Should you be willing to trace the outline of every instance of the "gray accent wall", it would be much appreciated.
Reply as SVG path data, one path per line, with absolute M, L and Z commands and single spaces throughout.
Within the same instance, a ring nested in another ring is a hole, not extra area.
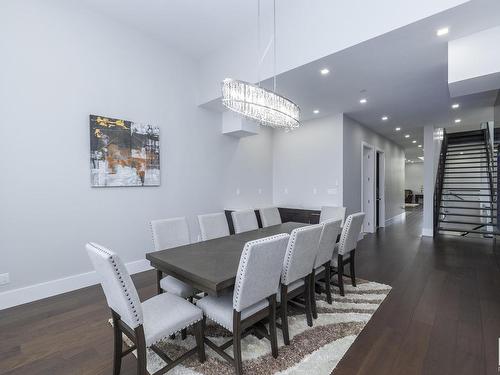
M 385 202 L 386 200 L 385 214 L 386 220 L 394 217 L 404 212 L 404 200 L 405 178 L 405 154 L 403 148 L 386 138 L 372 131 L 344 114 L 343 119 L 343 201 L 347 209 L 348 214 L 361 211 L 361 153 L 363 141 L 385 152 Z

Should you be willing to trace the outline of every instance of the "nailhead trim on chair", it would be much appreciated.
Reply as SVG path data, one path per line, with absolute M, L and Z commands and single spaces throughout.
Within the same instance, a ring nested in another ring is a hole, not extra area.
M 298 228 L 293 230 L 291 235 L 290 238 L 286 253 L 287 255 L 286 259 L 284 263 L 283 271 L 282 276 L 282 284 L 284 285 L 288 285 L 289 283 L 287 279 L 290 265 L 291 262 L 292 252 L 288 252 L 288 248 L 294 248 L 296 239 L 297 233 L 308 229 L 307 225 L 306 227 Z
M 347 234 L 348 232 L 352 221 L 352 217 L 353 216 L 349 215 L 346 220 L 342 229 L 342 234 L 339 242 L 338 249 L 338 254 L 343 255 L 345 255 L 345 248 L 344 250 Z M 350 252 L 352 250 L 350 250 L 346 252 Z
M 241 256 L 242 268 L 246 270 L 247 261 L 248 263 L 249 250 L 251 246 L 263 243 L 270 242 L 277 239 L 283 238 L 287 236 L 287 234 L 280 234 L 252 241 L 246 243 Z M 238 274 L 235 284 L 233 302 L 233 307 L 238 304 L 240 295 L 240 290 L 242 285 L 243 279 L 242 275 Z
M 137 307 L 134 303 L 130 297 L 130 293 L 126 286 L 121 273 L 112 254 L 108 251 L 104 249 L 97 246 L 93 243 L 89 243 L 92 247 L 108 256 L 122 287 L 122 290 L 127 298 L 129 302 L 130 308 L 135 318 L 137 325 L 141 325 L 143 323 L 141 317 L 140 319 L 137 311 Z

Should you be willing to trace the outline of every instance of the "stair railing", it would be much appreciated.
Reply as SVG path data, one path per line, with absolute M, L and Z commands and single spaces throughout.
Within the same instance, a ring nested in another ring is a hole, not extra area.
M 486 155 L 487 159 L 487 169 L 489 182 L 491 201 L 492 203 L 494 200 L 494 190 L 493 177 L 494 159 L 493 152 L 490 135 L 489 128 L 490 127 L 486 127 L 484 130 L 485 143 L 487 151 Z
M 446 158 L 448 145 L 448 137 L 446 133 L 445 129 L 443 129 L 443 140 L 442 140 L 440 153 L 437 171 L 436 178 L 435 188 L 434 193 L 434 221 L 433 225 L 434 229 L 434 236 L 436 236 L 438 231 L 439 225 L 440 205 L 441 205 L 443 185 L 444 183 L 444 178 Z

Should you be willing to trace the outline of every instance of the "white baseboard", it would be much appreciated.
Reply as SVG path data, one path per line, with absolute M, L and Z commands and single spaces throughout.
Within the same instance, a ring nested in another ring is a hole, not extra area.
M 0 293 L 0 310 L 31 302 L 42 299 L 94 285 L 99 283 L 98 275 L 93 271 L 37 284 Z M 148 261 L 145 259 L 131 262 L 126 264 L 127 269 L 130 274 L 134 274 L 152 269 Z
M 433 229 L 426 228 L 422 228 L 422 236 L 431 237 L 433 237 Z
M 403 212 L 390 218 L 385 221 L 385 226 L 390 225 L 397 221 L 405 219 L 406 215 L 406 212 Z

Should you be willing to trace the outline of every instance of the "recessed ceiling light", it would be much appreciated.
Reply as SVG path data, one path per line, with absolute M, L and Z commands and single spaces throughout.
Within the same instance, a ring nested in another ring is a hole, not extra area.
M 388 120 L 388 116 L 384 116 L 380 119 L 382 119 L 382 121 L 387 121 Z
M 449 28 L 447 27 L 442 28 L 438 29 L 436 33 L 438 37 L 439 36 L 443 36 L 448 34 L 449 32 Z
M 418 145 L 419 148 L 423 148 L 422 147 L 421 143 L 420 145 Z
M 464 152 L 460 152 L 460 155 L 464 154 L 462 153 Z
M 457 109 L 461 106 L 457 103 L 453 104 L 452 104 L 451 108 L 453 109 Z
M 318 114 L 320 112 L 318 111 L 320 110 L 317 109 L 313 110 L 314 115 L 315 114 Z
M 457 119 L 455 119 L 454 122 L 456 123 L 460 123 L 461 121 L 461 119 L 459 118 Z
M 330 72 L 328 68 L 324 68 L 320 70 L 320 72 L 322 75 L 326 75 L 330 73 L 328 72 Z
M 410 136 L 411 135 L 407 134 L 406 133 L 405 138 L 409 138 Z
M 400 127 L 396 127 L 395 130 L 395 131 L 399 131 L 402 129 Z
M 424 161 L 424 157 L 423 156 L 421 157 L 419 156 L 418 158 L 423 161 Z
M 418 141 L 414 140 L 413 139 L 412 143 L 416 143 Z
M 358 101 L 362 104 L 366 104 L 367 103 L 367 99 L 365 98 L 363 98 Z

